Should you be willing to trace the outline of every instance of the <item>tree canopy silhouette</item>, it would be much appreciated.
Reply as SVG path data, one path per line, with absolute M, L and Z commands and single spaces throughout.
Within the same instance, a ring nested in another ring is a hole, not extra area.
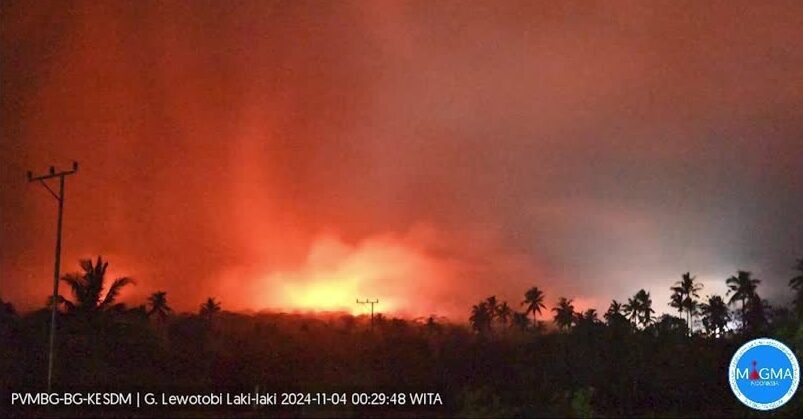
M 551 310 L 555 313 L 554 318 L 555 324 L 562 330 L 567 330 L 571 328 L 575 320 L 575 316 L 574 307 L 572 303 L 572 299 L 568 299 L 564 297 L 561 297 L 556 307 Z
M 68 310 L 83 313 L 91 313 L 115 308 L 120 309 L 123 305 L 116 305 L 115 302 L 121 290 L 126 286 L 135 283 L 130 277 L 122 277 L 114 279 L 104 295 L 108 262 L 103 261 L 100 255 L 94 265 L 91 259 L 84 259 L 79 262 L 83 272 L 66 274 L 61 280 L 69 285 L 74 300 L 60 299 Z
M 491 326 L 492 318 L 491 310 L 486 301 L 482 301 L 472 307 L 471 314 L 469 320 L 473 329 L 479 333 L 485 333 L 489 331 Z
M 533 317 L 533 322 L 537 321 L 536 320 L 536 314 L 540 315 L 542 312 L 541 310 L 546 308 L 544 302 L 544 293 L 537 287 L 533 287 L 526 291 L 524 300 L 521 305 L 526 305 L 525 315 L 532 313 Z
M 513 310 L 510 307 L 507 302 L 503 302 L 497 306 L 496 311 L 496 317 L 500 322 L 503 326 L 507 326 L 510 321 L 513 314 Z
M 794 304 L 798 314 L 799 315 L 803 316 L 803 258 L 798 259 L 794 269 L 798 274 L 789 280 L 789 285 L 795 293 Z
M 498 313 L 499 303 L 496 297 L 497 296 L 489 296 L 485 301 L 488 311 L 492 321 L 495 319 Z
M 530 321 L 526 313 L 514 312 L 512 318 L 512 326 L 516 328 L 517 330 L 521 331 L 525 331 L 529 327 Z
M 721 296 L 713 295 L 708 297 L 707 302 L 702 303 L 700 306 L 702 317 L 703 326 L 708 334 L 716 336 L 722 336 L 727 330 L 731 317 L 727 305 L 724 301 Z
M 480 411 L 484 416 L 519 417 L 588 417 L 677 416 L 680 404 L 690 417 L 734 417 L 742 414 L 718 368 L 729 363 L 735 347 L 760 334 L 796 344 L 801 320 L 782 307 L 771 308 L 754 287 L 744 305 L 743 327 L 732 327 L 731 315 L 743 311 L 738 298 L 731 308 L 723 296 L 710 295 L 698 304 L 702 328 L 690 338 L 686 305 L 678 316 L 666 314 L 654 318 L 650 293 L 642 288 L 624 304 L 612 299 L 601 323 L 594 307 L 577 314 L 570 298 L 560 298 L 552 310 L 559 332 L 537 326 L 525 311 L 516 312 L 498 298 L 484 298 L 471 307 L 469 327 L 428 316 L 410 321 L 377 314 L 374 334 L 367 320 L 339 313 L 333 317 L 282 313 L 221 313 L 221 303 L 214 298 L 205 299 L 196 313 L 172 313 L 165 291 L 154 291 L 142 306 L 129 310 L 110 310 L 89 323 L 80 316 L 64 316 L 57 369 L 76 386 L 99 386 L 106 382 L 166 391 L 177 386 L 206 391 L 214 385 L 228 385 L 248 391 L 254 388 L 288 388 L 299 383 L 320 383 L 338 390 L 366 386 L 436 387 L 455 404 L 442 410 L 443 416 L 470 417 Z M 0 385 L 41 385 L 44 377 L 46 341 L 42 332 L 49 323 L 49 313 L 41 310 L 25 315 L 14 315 L 10 305 L 0 302 Z M 94 284 L 104 271 L 105 262 L 92 263 L 85 282 Z M 789 403 L 782 415 L 799 418 L 801 408 Z M 532 307 L 543 307 L 543 293 L 539 294 Z M 428 416 L 412 407 L 408 416 Z M 148 320 L 169 315 L 165 324 Z M 682 301 L 694 292 L 681 290 Z M 376 417 L 390 411 L 375 410 Z M 679 283 L 674 287 L 696 289 Z
M 623 305 L 615 299 L 610 302 L 609 307 L 603 316 L 608 326 L 614 327 L 620 330 L 626 329 L 630 327 L 630 323 L 626 317 L 623 312 Z
M 680 314 L 686 313 L 686 319 L 689 331 L 693 332 L 693 317 L 697 314 L 698 304 L 697 300 L 699 297 L 698 292 L 703 288 L 702 284 L 695 282 L 696 278 L 687 272 L 682 275 L 682 280 L 677 282 L 674 286 L 670 288 L 673 293 L 671 297 L 670 305 L 678 310 Z
M 200 307 L 199 314 L 202 318 L 209 321 L 213 319 L 215 315 L 221 311 L 221 307 L 220 302 L 217 302 L 213 297 L 209 297 Z
M 741 302 L 741 315 L 742 327 L 745 327 L 746 316 L 748 308 L 747 305 L 748 301 L 754 300 L 758 297 L 756 291 L 757 287 L 761 280 L 752 277 L 752 272 L 739 270 L 736 275 L 728 278 L 726 282 L 728 289 L 727 295 L 732 295 L 728 303 L 730 306 L 737 302 Z
M 150 308 L 147 313 L 149 317 L 154 315 L 163 322 L 172 311 L 172 308 L 168 305 L 165 291 L 157 291 L 148 297 L 148 301 Z
M 645 328 L 652 323 L 653 319 L 652 314 L 656 313 L 652 308 L 652 301 L 649 293 L 643 289 L 640 289 L 633 297 L 628 299 L 628 303 L 623 306 L 623 309 L 626 315 L 634 324 L 639 325 Z

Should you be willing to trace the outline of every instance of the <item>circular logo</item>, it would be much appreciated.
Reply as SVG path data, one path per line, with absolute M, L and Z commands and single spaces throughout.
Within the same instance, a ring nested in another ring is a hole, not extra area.
M 739 348 L 732 358 L 729 369 L 729 380 L 732 391 L 741 402 L 754 409 L 761 410 L 770 410 L 778 408 L 790 400 L 794 395 L 798 387 L 800 379 L 800 371 L 798 362 L 794 354 L 785 344 L 772 339 L 763 338 L 750 341 Z

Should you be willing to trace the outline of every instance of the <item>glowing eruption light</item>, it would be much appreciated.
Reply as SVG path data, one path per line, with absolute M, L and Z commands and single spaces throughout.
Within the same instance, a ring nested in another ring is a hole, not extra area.
M 415 312 L 416 292 L 428 280 L 432 280 L 437 276 L 435 263 L 421 253 L 390 237 L 373 238 L 352 246 L 331 235 L 317 239 L 311 248 L 304 265 L 295 270 L 279 271 L 267 274 L 255 284 L 256 289 L 252 295 L 252 306 L 266 306 L 295 311 L 344 311 L 354 314 L 364 314 L 365 308 L 355 304 L 355 298 L 361 298 L 367 295 L 381 295 L 383 312 Z

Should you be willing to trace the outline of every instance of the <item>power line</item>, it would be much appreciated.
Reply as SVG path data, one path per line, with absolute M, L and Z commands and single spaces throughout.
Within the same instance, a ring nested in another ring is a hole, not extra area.
M 361 301 L 357 298 L 356 303 L 361 304 L 370 304 L 371 308 L 371 331 L 373 331 L 374 327 L 374 305 L 379 303 L 378 299 L 371 300 L 367 299 L 365 301 Z
M 78 169 L 78 163 L 74 161 L 71 170 L 66 171 L 56 172 L 55 166 L 51 166 L 48 173 L 44 175 L 36 176 L 30 171 L 27 172 L 27 177 L 29 182 L 39 181 L 46 189 L 58 202 L 58 211 L 57 232 L 55 248 L 55 258 L 54 275 L 51 317 L 51 326 L 49 344 L 48 379 L 47 384 L 49 393 L 52 388 L 54 360 L 54 348 L 56 328 L 56 315 L 58 303 L 58 289 L 60 273 L 61 242 L 62 236 L 62 226 L 64 199 L 65 195 L 64 185 L 65 177 L 76 173 Z M 55 177 L 59 177 L 59 189 L 57 193 L 44 181 Z

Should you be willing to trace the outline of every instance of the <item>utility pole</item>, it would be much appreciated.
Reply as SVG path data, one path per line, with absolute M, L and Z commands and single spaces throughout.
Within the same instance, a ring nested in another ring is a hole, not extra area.
M 370 304 L 371 308 L 371 330 L 373 333 L 374 325 L 374 305 L 379 303 L 378 299 L 371 300 L 367 299 L 365 301 L 361 301 L 358 299 L 355 301 L 359 304 Z
M 44 175 L 36 176 L 30 171 L 27 172 L 27 177 L 29 182 L 39 181 L 58 201 L 58 212 L 57 231 L 55 249 L 55 257 L 54 276 L 51 315 L 51 324 L 49 342 L 48 378 L 47 383 L 48 393 L 52 388 L 54 361 L 54 350 L 56 327 L 56 315 L 58 303 L 58 290 L 60 271 L 61 244 L 64 197 L 64 185 L 65 177 L 76 173 L 78 169 L 78 163 L 74 161 L 72 165 L 72 170 L 56 172 L 55 167 L 51 166 L 48 173 Z M 59 177 L 59 193 L 54 192 L 44 180 Z

